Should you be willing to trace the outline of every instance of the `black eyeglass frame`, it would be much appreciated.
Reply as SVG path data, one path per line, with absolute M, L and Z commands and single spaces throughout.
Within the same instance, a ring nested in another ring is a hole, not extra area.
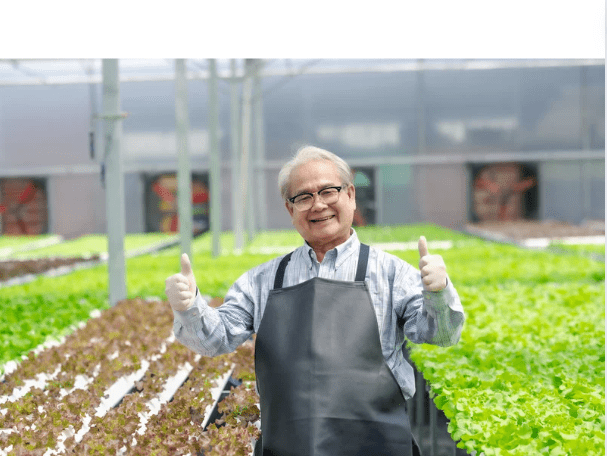
M 348 186 L 344 185 L 341 185 L 343 186 L 331 186 L 325 187 L 316 192 L 311 193 L 309 192 L 303 192 L 294 196 L 295 197 L 287 198 L 287 200 L 292 203 L 291 204 L 295 205 L 295 199 L 304 195 L 310 195 L 311 198 L 314 198 L 315 193 L 316 194 L 322 199 L 320 193 L 326 190 L 331 189 L 336 189 L 339 195 L 340 191 Z

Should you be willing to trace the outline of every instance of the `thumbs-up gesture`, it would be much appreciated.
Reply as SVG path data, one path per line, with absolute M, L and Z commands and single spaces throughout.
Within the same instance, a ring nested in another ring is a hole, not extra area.
M 424 289 L 428 291 L 442 291 L 447 285 L 447 278 L 446 267 L 444 261 L 440 255 L 430 255 L 428 251 L 427 242 L 425 237 L 421 236 L 418 242 L 418 247 L 420 256 L 419 267 L 421 274 L 422 281 Z
M 181 272 L 173 275 L 166 279 L 165 283 L 166 287 L 165 290 L 169 303 L 174 310 L 181 311 L 187 310 L 193 304 L 196 292 L 196 283 L 188 255 L 185 252 L 181 257 Z

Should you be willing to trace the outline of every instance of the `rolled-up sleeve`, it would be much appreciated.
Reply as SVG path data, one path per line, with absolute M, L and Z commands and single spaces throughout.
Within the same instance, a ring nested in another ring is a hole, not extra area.
M 429 319 L 434 319 L 436 331 L 434 335 L 427 342 L 439 346 L 449 346 L 454 345 L 459 341 L 465 319 L 464 310 L 457 291 L 449 279 L 447 287 L 443 290 L 438 292 L 423 291 L 423 308 Z
M 459 296 L 450 279 L 446 288 L 437 292 L 424 291 L 419 271 L 407 264 L 399 273 L 395 285 L 395 297 L 404 326 L 404 333 L 409 340 L 414 343 L 427 343 L 440 346 L 450 346 L 455 344 L 459 341 L 465 320 L 464 310 Z
M 223 305 L 218 308 L 210 307 L 198 292 L 195 300 L 194 305 L 185 311 L 173 311 L 174 317 L 174 333 L 177 340 L 192 350 L 202 355 L 211 357 L 234 351 L 238 346 L 249 338 L 253 333 L 253 311 L 254 305 L 247 291 L 249 278 L 244 273 L 234 284 L 227 293 Z

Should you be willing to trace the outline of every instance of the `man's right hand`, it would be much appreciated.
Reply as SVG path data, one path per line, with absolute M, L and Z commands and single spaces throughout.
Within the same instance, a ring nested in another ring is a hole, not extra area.
M 173 275 L 166 279 L 165 284 L 166 285 L 165 292 L 168 299 L 169 303 L 174 310 L 181 311 L 187 310 L 193 305 L 196 294 L 196 283 L 188 255 L 185 252 L 181 257 L 181 272 Z

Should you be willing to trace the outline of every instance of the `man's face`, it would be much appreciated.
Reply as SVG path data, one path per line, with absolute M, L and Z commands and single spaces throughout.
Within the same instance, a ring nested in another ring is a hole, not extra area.
M 314 193 L 314 205 L 306 211 L 299 211 L 290 202 L 286 202 L 286 206 L 291 216 L 293 224 L 302 237 L 316 250 L 321 250 L 325 252 L 344 242 L 349 238 L 354 212 L 356 208 L 355 197 L 355 190 L 353 185 L 341 189 L 337 202 L 328 206 L 315 193 L 324 188 L 334 186 L 343 186 L 342 182 L 336 167 L 332 162 L 325 160 L 315 160 L 299 166 L 293 170 L 290 181 L 289 198 L 305 192 Z

